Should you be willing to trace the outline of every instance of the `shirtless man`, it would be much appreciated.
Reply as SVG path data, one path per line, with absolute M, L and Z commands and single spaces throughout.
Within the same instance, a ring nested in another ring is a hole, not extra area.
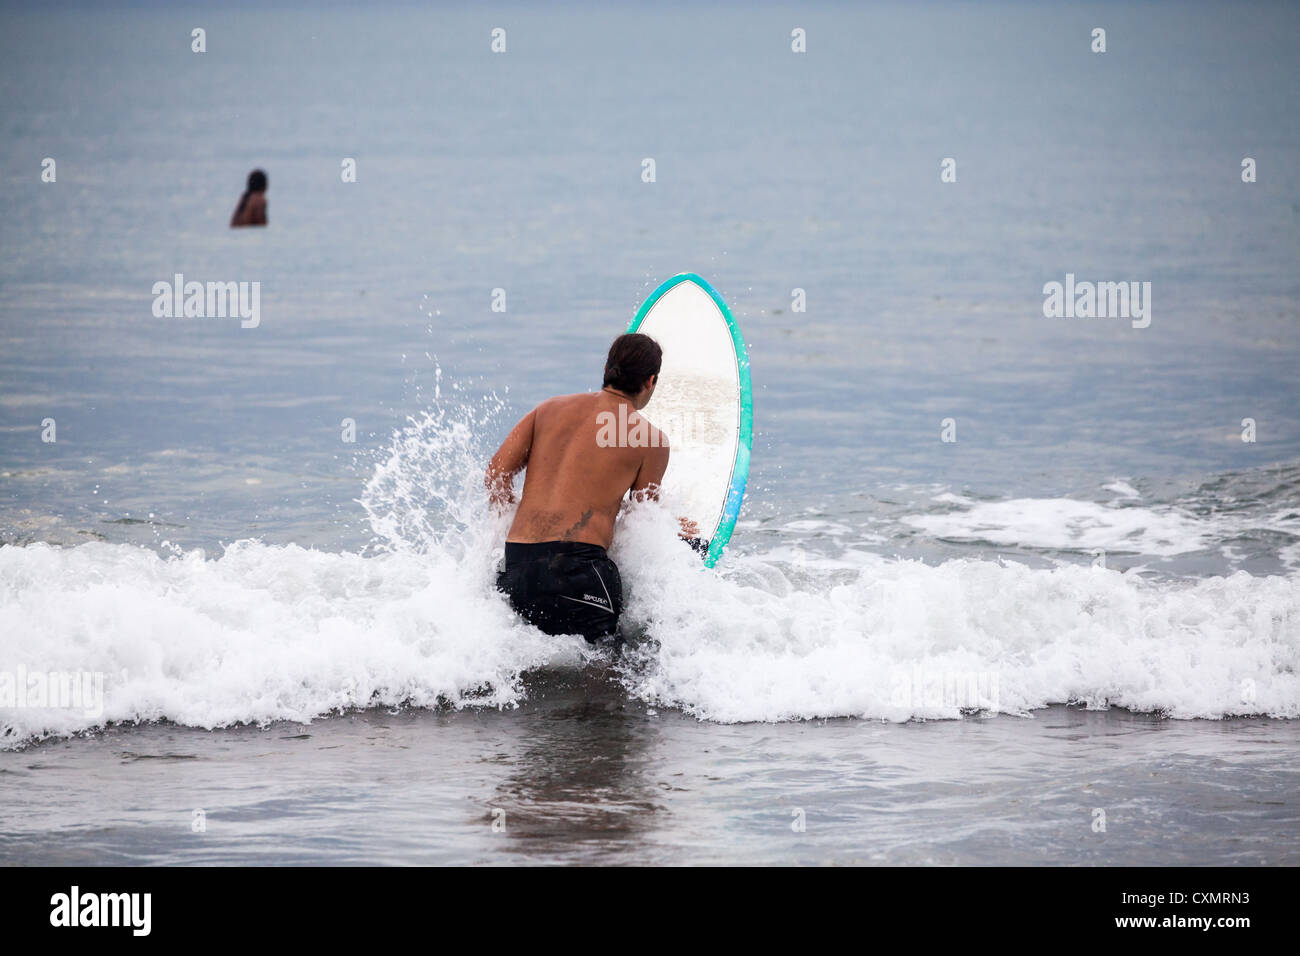
M 246 190 L 233 214 L 230 224 L 231 227 L 253 226 L 267 226 L 267 203 L 265 195 L 268 184 L 267 176 L 262 170 L 256 169 L 249 174 Z
M 617 514 L 627 493 L 634 499 L 656 499 L 670 457 L 667 439 L 637 413 L 650 401 L 658 381 L 662 351 L 651 337 L 635 333 L 617 337 L 608 352 L 601 392 L 558 396 L 541 403 L 515 426 L 487 466 L 485 481 L 491 503 L 500 511 L 514 502 L 513 477 L 526 467 L 523 495 L 505 543 L 505 568 L 496 581 L 521 616 L 548 634 L 580 634 L 592 642 L 615 636 L 623 604 L 619 569 L 607 556 Z M 610 442 L 610 422 L 627 422 L 615 441 Z

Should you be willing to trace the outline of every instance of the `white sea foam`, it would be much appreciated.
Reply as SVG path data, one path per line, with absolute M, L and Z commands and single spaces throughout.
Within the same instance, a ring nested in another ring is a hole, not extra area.
M 1114 482 L 1101 486 L 1106 490 L 1112 491 L 1125 498 L 1134 499 L 1141 496 L 1139 491 L 1131 486 L 1128 482 L 1122 479 L 1116 479 Z
M 979 503 L 947 513 L 908 516 L 906 523 L 937 538 L 965 541 L 984 541 L 997 545 L 1085 551 L 1100 550 L 1126 551 L 1155 556 L 1170 556 L 1199 550 L 1207 546 L 1216 529 L 1212 523 L 1172 511 L 1162 511 L 1136 506 L 1115 508 L 1088 501 L 1061 498 L 1055 499 L 1020 499 Z
M 201 728 L 278 719 L 304 720 L 342 708 L 401 702 L 506 705 L 519 699 L 519 671 L 571 651 L 575 642 L 548 638 L 518 623 L 484 583 L 482 570 L 447 555 L 420 556 L 388 554 L 366 557 L 240 542 L 213 560 L 196 551 L 168 559 L 136 546 L 93 543 L 66 549 L 41 544 L 0 550 L 0 671 L 85 671 L 105 674 L 104 721 L 166 718 Z M 19 739 L 44 732 L 67 733 L 88 726 L 80 709 L 0 708 L 0 731 Z
M 613 548 L 627 591 L 626 623 L 643 638 L 622 671 L 630 694 L 713 721 L 768 721 L 839 716 L 895 720 L 956 717 L 971 709 L 1024 715 L 1055 701 L 1124 706 L 1183 718 L 1251 714 L 1300 717 L 1300 577 L 1236 574 L 1187 582 L 1152 582 L 1139 575 L 1076 565 L 1043 570 L 1008 562 L 953 560 L 934 567 L 850 548 L 833 557 L 788 546 L 739 545 L 711 572 L 676 539 L 672 503 L 628 512 Z M 304 721 L 346 708 L 385 705 L 510 707 L 527 696 L 526 671 L 539 666 L 577 667 L 590 653 L 580 639 L 547 637 L 518 621 L 491 583 L 508 519 L 487 517 L 481 486 L 483 460 L 472 417 L 433 413 L 402 430 L 362 496 L 377 536 L 365 554 L 330 553 L 242 540 L 215 556 L 196 551 L 164 555 L 129 544 L 0 547 L 0 674 L 66 672 L 105 674 L 101 717 L 73 708 L 0 706 L 0 747 L 116 721 L 167 719 L 201 728 L 284 719 Z M 1001 535 L 1000 540 L 1174 553 L 1203 539 L 1194 519 L 1071 501 L 983 503 L 914 523 L 936 534 Z
M 917 670 L 929 681 L 980 674 L 996 682 L 998 712 L 1020 714 L 1057 702 L 1123 706 L 1186 718 L 1261 713 L 1282 717 L 1300 717 L 1300 580 L 1239 574 L 1179 584 L 1147 582 L 1136 573 L 1072 566 L 1040 571 L 1010 562 L 955 560 L 936 566 L 874 558 L 834 575 L 819 567 L 804 574 L 753 555 L 734 560 L 725 575 L 701 575 L 673 557 L 673 542 L 633 526 L 620 543 L 620 552 L 652 554 L 654 559 L 624 563 L 635 594 L 632 612 L 648 622 L 659 644 L 630 683 L 642 697 L 682 707 L 706 720 L 735 721 L 851 716 L 896 720 L 959 716 L 967 700 L 935 700 L 915 693 Z

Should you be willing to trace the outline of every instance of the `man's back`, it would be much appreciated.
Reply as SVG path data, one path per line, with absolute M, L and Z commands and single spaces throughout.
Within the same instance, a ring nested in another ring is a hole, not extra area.
M 533 412 L 523 496 L 507 539 L 512 542 L 575 541 L 608 547 L 612 539 L 614 523 L 625 494 L 657 485 L 667 464 L 668 447 L 661 434 L 646 423 L 641 426 L 639 414 L 624 397 L 603 391 L 597 393 L 560 396 L 542 403 Z
M 503 508 L 514 502 L 513 477 L 526 468 L 524 491 L 505 544 L 505 561 L 496 583 L 524 619 L 548 634 L 579 634 L 593 642 L 617 637 L 623 605 L 621 575 L 606 551 L 612 540 L 615 521 L 625 495 L 655 498 L 668 464 L 669 450 L 663 436 L 637 413 L 654 395 L 663 354 L 656 341 L 641 333 L 619 335 L 609 350 L 600 393 L 557 396 L 538 405 L 515 426 L 487 465 L 484 482 L 493 506 Z

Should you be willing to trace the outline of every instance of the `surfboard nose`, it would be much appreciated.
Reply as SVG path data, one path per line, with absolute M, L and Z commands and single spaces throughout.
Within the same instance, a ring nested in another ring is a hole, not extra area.
M 663 363 L 656 392 L 642 413 L 667 435 L 672 453 L 664 480 L 664 496 L 675 505 L 679 515 L 697 523 L 708 566 L 715 564 L 731 537 L 745 493 L 752 445 L 752 393 L 748 356 L 738 324 L 721 295 L 698 274 L 682 272 L 661 284 L 644 302 L 627 330 L 651 335 L 663 348 Z

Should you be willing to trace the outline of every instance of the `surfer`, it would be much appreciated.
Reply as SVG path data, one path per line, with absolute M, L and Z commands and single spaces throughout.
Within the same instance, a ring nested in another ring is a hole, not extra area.
M 256 168 L 248 175 L 247 186 L 231 219 L 230 225 L 232 228 L 246 226 L 265 226 L 267 222 L 267 204 L 265 193 L 268 186 L 268 180 L 264 171 Z
M 514 427 L 488 465 L 484 480 L 492 506 L 500 510 L 514 503 L 513 478 L 526 468 L 522 499 L 505 541 L 505 567 L 496 580 L 518 614 L 548 634 L 580 634 L 590 641 L 617 637 L 618 620 L 624 606 L 618 566 L 606 555 L 624 496 L 637 500 L 655 500 L 670 457 L 667 438 L 638 414 L 655 393 L 663 351 L 648 335 L 633 333 L 617 337 L 609 349 L 600 392 L 553 397 L 539 404 Z M 613 416 L 630 426 L 613 442 L 601 428 Z M 641 436 L 638 440 L 625 440 L 629 433 Z

